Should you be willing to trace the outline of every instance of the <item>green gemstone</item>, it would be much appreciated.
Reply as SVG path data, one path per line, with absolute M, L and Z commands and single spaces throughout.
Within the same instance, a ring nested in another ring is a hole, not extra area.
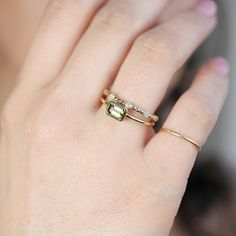
M 115 119 L 119 121 L 121 121 L 125 118 L 126 114 L 126 108 L 123 106 L 113 101 L 112 101 L 108 103 L 106 111 L 107 115 L 108 115 Z

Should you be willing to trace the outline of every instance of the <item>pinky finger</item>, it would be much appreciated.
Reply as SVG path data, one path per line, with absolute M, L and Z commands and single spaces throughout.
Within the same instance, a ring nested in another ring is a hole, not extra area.
M 201 145 L 203 145 L 215 125 L 225 100 L 228 89 L 228 80 L 229 66 L 225 59 L 219 58 L 215 58 L 210 61 L 201 69 L 189 90 L 181 97 L 173 109 L 164 125 L 164 129 L 165 127 L 193 140 Z M 198 151 L 196 147 L 186 140 L 165 132 L 160 132 L 153 137 L 147 145 L 145 149 L 147 159 L 152 165 L 166 167 L 169 174 L 174 175 L 175 180 L 186 181 L 193 165 L 196 156 Z M 163 155 L 156 156 L 157 152 Z

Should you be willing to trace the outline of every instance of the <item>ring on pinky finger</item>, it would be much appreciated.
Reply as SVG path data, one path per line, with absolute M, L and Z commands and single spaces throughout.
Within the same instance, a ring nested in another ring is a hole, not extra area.
M 167 127 L 175 132 L 175 135 L 170 135 L 170 132 L 159 132 L 150 140 L 145 149 L 147 153 L 147 159 L 154 163 L 156 162 L 158 167 L 160 160 L 156 156 L 157 149 L 160 153 L 164 153 L 166 163 L 173 163 L 171 164 L 175 169 L 175 173 L 177 165 L 182 171 L 182 175 L 184 172 L 188 176 L 196 156 L 198 149 L 195 147 L 201 147 L 205 142 L 215 125 L 220 113 L 227 95 L 229 82 L 228 78 L 229 70 L 230 70 L 228 62 L 222 58 L 216 58 L 209 61 L 200 71 L 196 77 L 192 85 L 181 97 L 177 102 L 166 121 L 163 127 Z M 182 138 L 177 137 L 179 134 Z

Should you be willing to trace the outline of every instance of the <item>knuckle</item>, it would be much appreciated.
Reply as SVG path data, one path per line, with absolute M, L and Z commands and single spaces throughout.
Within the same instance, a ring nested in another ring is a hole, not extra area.
M 114 30 L 123 32 L 130 28 L 135 24 L 133 23 L 137 23 L 137 17 L 135 13 L 130 11 L 129 10 L 124 4 L 119 1 L 112 1 L 111 3 L 106 5 L 100 12 L 96 17 L 94 23 L 97 28 L 102 29 L 100 28 L 107 29 L 112 29 Z
M 214 126 L 215 123 L 217 118 L 217 115 L 215 111 L 213 106 L 212 106 L 208 103 L 203 101 L 197 97 L 196 97 L 192 95 L 187 95 L 187 97 L 182 104 L 188 120 L 190 120 L 203 127 L 208 129 Z
M 139 37 L 136 41 L 136 47 L 142 56 L 143 60 L 149 63 L 153 63 L 157 64 L 158 63 L 162 65 L 170 65 L 174 63 L 176 57 L 177 51 L 174 45 L 175 45 L 173 41 L 172 37 L 166 34 L 155 32 L 149 32 L 151 33 L 144 34 Z

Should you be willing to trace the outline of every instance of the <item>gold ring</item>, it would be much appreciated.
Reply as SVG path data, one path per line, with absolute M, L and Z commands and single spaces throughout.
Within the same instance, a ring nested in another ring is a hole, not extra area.
M 202 148 L 201 145 L 196 142 L 190 138 L 179 133 L 167 128 L 161 128 L 160 131 L 165 132 L 180 138 L 190 143 L 195 146 L 198 150 L 199 151 L 201 151 Z
M 102 103 L 107 105 L 106 110 L 106 114 L 111 117 L 119 121 L 123 121 L 125 117 L 137 122 L 143 124 L 147 126 L 154 126 L 159 119 L 157 115 L 153 115 L 141 109 L 129 102 L 127 102 L 121 99 L 117 96 L 112 93 L 108 90 L 106 88 L 103 93 L 101 100 Z M 138 113 L 141 117 L 135 116 L 131 113 L 135 112 Z M 144 118 L 142 118 L 143 115 Z

